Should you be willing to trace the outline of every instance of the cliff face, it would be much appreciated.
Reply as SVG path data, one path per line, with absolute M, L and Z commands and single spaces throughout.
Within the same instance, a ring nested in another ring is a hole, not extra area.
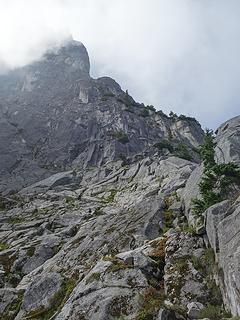
M 196 120 L 182 116 L 169 116 L 138 103 L 113 80 L 109 78 L 92 79 L 89 74 L 89 58 L 83 44 L 71 41 L 58 50 L 49 52 L 38 62 L 0 77 L 0 189 L 2 193 L 0 200 L 0 310 L 1 319 L 56 319 L 60 320 L 155 319 L 219 319 L 227 317 L 222 304 L 235 315 L 239 314 L 239 245 L 238 224 L 239 206 L 238 189 L 229 199 L 210 208 L 204 213 L 206 225 L 196 226 L 191 203 L 191 199 L 199 195 L 198 185 L 202 175 L 202 168 L 195 148 L 203 142 L 203 131 Z M 240 117 L 223 124 L 217 131 L 216 159 L 220 162 L 239 161 L 239 131 Z
M 15 190 L 35 182 L 52 174 L 61 171 L 89 166 L 100 166 L 108 161 L 134 155 L 145 152 L 154 153 L 153 145 L 165 138 L 172 140 L 173 144 L 185 143 L 190 149 L 201 143 L 203 135 L 200 125 L 195 120 L 181 119 L 171 119 L 160 112 L 156 112 L 137 103 L 126 93 L 122 91 L 119 85 L 112 79 L 105 77 L 96 80 L 89 77 L 89 59 L 85 47 L 80 43 L 71 41 L 57 51 L 47 53 L 42 60 L 19 70 L 15 70 L 4 76 L 0 76 L 0 93 L 1 97 L 0 108 L 0 149 L 1 157 L 0 162 L 2 182 L 0 190 L 8 188 Z

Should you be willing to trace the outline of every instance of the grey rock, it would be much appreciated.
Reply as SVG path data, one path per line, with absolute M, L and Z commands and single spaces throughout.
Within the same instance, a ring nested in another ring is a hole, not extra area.
M 62 320 L 67 319 L 72 320 L 80 316 L 93 320 L 114 319 L 123 315 L 135 314 L 133 313 L 137 311 L 138 301 L 137 303 L 138 295 L 143 289 L 147 287 L 147 282 L 141 271 L 130 268 L 124 268 L 114 272 L 110 272 L 112 263 L 108 261 L 104 261 L 98 263 L 88 275 L 85 279 L 80 282 L 67 302 L 59 314 L 57 315 L 56 320 Z
M 6 317 L 7 317 L 9 312 L 9 308 L 10 308 L 12 304 L 18 300 L 18 293 L 15 289 L 9 288 L 2 288 L 4 289 L 0 289 L 0 315 L 3 320 L 5 316 Z
M 238 272 L 240 264 L 239 234 L 240 212 L 240 204 L 235 204 L 232 208 L 232 213 L 227 216 L 217 225 L 218 247 L 218 260 L 219 266 L 222 270 L 222 274 L 220 274 L 220 279 L 222 290 L 223 297 L 226 304 L 230 309 L 233 315 L 240 315 L 240 302 L 238 293 L 240 289 L 240 285 L 239 276 Z
M 0 162 L 1 192 L 8 193 L 11 189 L 17 191 L 60 172 L 68 171 L 74 168 L 83 169 L 88 166 L 100 166 L 108 161 L 121 159 L 126 162 L 129 157 L 133 158 L 138 155 L 143 158 L 144 154 L 165 153 L 153 146 L 171 133 L 174 144 L 184 143 L 191 149 L 201 143 L 203 138 L 203 132 L 198 122 L 193 119 L 180 119 L 176 121 L 161 113 L 150 111 L 140 104 L 135 102 L 131 96 L 121 90 L 120 86 L 112 79 L 107 77 L 92 79 L 89 74 L 89 59 L 86 49 L 82 44 L 75 41 L 69 41 L 57 50 L 51 51 L 46 54 L 38 61 L 28 66 L 14 70 L 0 76 L 0 149 L 1 157 Z M 193 159 L 197 160 L 197 154 L 192 151 Z M 49 187 L 50 181 L 45 181 Z M 145 112 L 147 117 L 141 116 Z M 36 185 L 36 189 L 42 186 Z
M 216 153 L 216 158 L 217 162 L 222 163 L 234 162 L 239 165 L 240 165 L 240 156 L 239 152 L 240 148 L 240 129 L 239 125 L 240 121 L 240 115 L 229 120 L 220 126 L 217 130 L 217 134 L 216 138 L 217 142 Z
M 204 227 L 207 231 L 210 245 L 214 248 L 221 272 L 219 279 L 225 304 L 235 315 L 239 314 L 239 243 L 238 230 L 239 200 L 218 204 L 206 211 L 206 225 L 198 227 L 199 237 L 180 230 L 184 221 L 183 209 L 190 224 L 195 226 L 198 222 L 193 216 L 191 199 L 199 196 L 198 184 L 202 177 L 203 167 L 198 164 L 198 156 L 192 149 L 202 143 L 204 133 L 196 120 L 186 117 L 172 118 L 137 103 L 111 78 L 92 79 L 89 74 L 90 65 L 87 51 L 81 43 L 71 41 L 49 53 L 32 65 L 0 75 L 0 184 L 1 200 L 4 204 L 0 220 L 0 242 L 3 249 L 0 253 L 1 268 L 0 273 L 3 299 L 0 305 L 2 318 L 6 317 L 5 311 L 13 308 L 15 320 L 22 319 L 30 312 L 38 309 L 51 310 L 54 298 L 60 292 L 63 297 L 58 309 L 54 305 L 54 317 L 59 320 L 92 319 L 112 320 L 124 316 L 130 319 L 135 319 L 141 306 L 141 295 L 150 288 L 150 284 L 160 291 L 163 281 L 168 303 L 158 314 L 158 319 L 173 319 L 182 317 L 169 310 L 176 305 L 186 308 L 191 305 L 191 314 L 195 310 L 191 303 L 199 302 L 206 305 L 212 298 L 206 282 L 209 265 L 196 266 L 204 259 Z M 221 162 L 231 159 L 238 163 L 238 119 L 229 120 L 228 126 L 220 127 L 217 134 L 218 148 L 225 155 L 223 160 L 217 150 L 217 160 Z M 170 137 L 173 149 L 181 143 L 186 145 L 195 162 L 188 161 L 175 156 L 166 148 L 161 149 L 159 142 Z M 171 211 L 175 219 L 170 229 L 163 235 L 166 210 Z M 23 294 L 23 302 L 18 311 L 15 304 Z M 69 281 L 69 287 L 66 291 L 65 281 Z M 174 200 L 170 207 L 168 199 Z M 21 191 L 13 194 L 9 191 Z
M 49 273 L 43 277 L 41 276 L 37 277 L 27 288 L 24 295 L 23 300 L 22 306 L 21 310 L 15 319 L 22 319 L 23 316 L 32 311 L 36 310 L 40 308 L 48 309 L 51 305 L 51 301 L 54 297 L 56 293 L 60 290 L 63 280 L 59 274 L 55 273 Z
M 187 182 L 182 194 L 182 198 L 184 202 L 185 210 L 185 214 L 188 220 L 189 224 L 194 225 L 196 219 L 193 212 L 192 207 L 192 200 L 196 198 L 200 198 L 200 193 L 199 188 L 198 186 L 201 180 L 203 173 L 203 167 L 202 165 L 197 167 L 196 168 L 191 174 Z
M 219 223 L 228 215 L 228 211 L 230 207 L 230 201 L 226 200 L 224 201 L 216 204 L 209 208 L 206 212 L 206 227 L 207 235 L 211 246 L 214 250 L 216 254 L 219 250 L 218 228 Z
M 78 181 L 78 179 L 72 170 L 67 172 L 63 172 L 57 173 L 49 177 L 30 186 L 21 190 L 20 194 L 22 195 L 31 194 L 42 192 L 54 187 L 61 186 L 65 186 L 67 185 Z
M 160 310 L 157 316 L 156 320 L 175 320 L 177 319 L 175 315 L 175 312 L 171 310 L 165 309 L 160 309 Z
M 187 305 L 188 313 L 188 317 L 191 319 L 201 319 L 200 311 L 204 308 L 204 305 L 198 302 L 192 302 Z

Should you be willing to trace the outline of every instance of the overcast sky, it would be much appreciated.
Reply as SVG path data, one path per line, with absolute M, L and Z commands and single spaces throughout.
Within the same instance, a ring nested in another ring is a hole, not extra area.
M 62 41 L 72 33 L 75 40 L 80 40 L 87 47 L 91 62 L 91 73 L 93 77 L 97 77 L 107 75 L 112 77 L 138 101 L 147 104 L 151 104 L 167 113 L 172 110 L 178 113 L 196 117 L 204 126 L 213 128 L 229 118 L 239 114 L 240 94 L 240 0 L 6 0 L 0 0 L 0 66 L 7 65 L 11 67 L 21 66 L 39 58 L 49 46 Z

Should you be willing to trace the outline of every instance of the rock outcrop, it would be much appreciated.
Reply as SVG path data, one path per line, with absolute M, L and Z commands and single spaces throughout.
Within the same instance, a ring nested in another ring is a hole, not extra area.
M 95 80 L 89 76 L 89 60 L 87 52 L 83 45 L 75 41 L 70 41 L 56 51 L 47 52 L 43 59 L 23 68 L 12 71 L 5 75 L 0 76 L 0 151 L 1 155 L 0 164 L 0 173 L 1 181 L 0 190 L 6 192 L 12 190 L 16 191 L 23 187 L 38 181 L 60 171 L 67 171 L 73 168 L 84 168 L 88 166 L 100 166 L 108 161 L 145 153 L 153 153 L 164 145 L 158 144 L 164 139 L 172 140 L 170 144 L 165 145 L 172 151 L 176 146 L 176 153 L 182 153 L 190 157 L 196 158 L 196 154 L 191 150 L 202 142 L 203 133 L 199 124 L 193 119 L 182 117 L 172 119 L 160 112 L 155 112 L 153 108 L 148 108 L 135 102 L 131 96 L 121 90 L 120 86 L 112 78 L 103 77 Z
M 204 172 L 196 149 L 203 141 L 203 132 L 197 120 L 183 116 L 167 116 L 152 107 L 137 103 L 111 78 L 92 79 L 89 74 L 90 65 L 87 51 L 81 43 L 70 41 L 59 49 L 49 51 L 41 60 L 25 67 L 0 76 L 0 193 L 0 318 L 8 320 L 33 319 L 80 320 L 133 320 L 222 319 L 231 316 L 225 311 L 229 311 L 234 315 L 240 315 L 239 252 L 240 242 L 238 226 L 240 202 L 237 189 L 226 200 L 211 207 L 204 213 L 205 220 L 204 225 L 197 225 L 192 206 L 192 199 L 199 196 L 198 186 Z M 240 118 L 236 117 L 220 127 L 217 134 L 216 158 L 218 162 L 239 161 L 238 141 Z

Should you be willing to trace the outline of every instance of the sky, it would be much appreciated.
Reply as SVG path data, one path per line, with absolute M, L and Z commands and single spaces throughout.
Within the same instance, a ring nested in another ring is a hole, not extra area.
M 25 65 L 41 57 L 47 49 L 54 45 L 59 44 L 71 35 L 85 45 L 89 53 L 91 64 L 91 75 L 96 78 L 105 75 L 113 78 L 139 102 L 154 105 L 156 109 L 169 113 L 171 110 L 177 113 L 195 117 L 206 127 L 215 129 L 218 125 L 232 117 L 240 114 L 240 18 L 240 0 L 234 0 L 49 0 L 0 0 L 0 69 L 13 68 Z

